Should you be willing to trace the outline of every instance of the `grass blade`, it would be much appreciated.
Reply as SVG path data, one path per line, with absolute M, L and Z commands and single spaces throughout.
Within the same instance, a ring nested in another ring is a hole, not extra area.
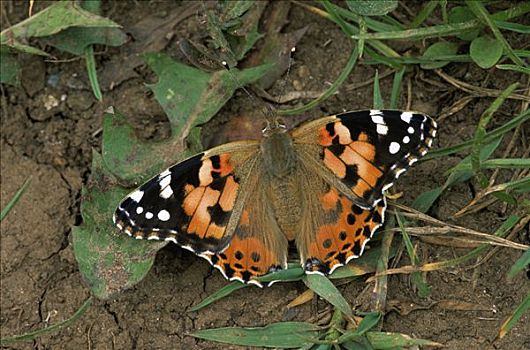
M 508 278 L 512 278 L 518 273 L 523 270 L 528 266 L 530 265 L 530 249 L 529 249 L 519 258 L 511 268 L 508 274 Z
M 384 103 L 380 88 L 378 70 L 376 70 L 374 79 L 373 96 L 373 108 L 381 110 L 384 109 Z
M 495 66 L 497 67 L 496 68 L 503 70 L 509 70 L 518 72 L 530 75 L 530 68 L 518 66 L 519 65 L 507 64 L 499 64 Z
M 5 208 L 1 210 L 0 217 L 0 222 L 3 221 L 3 220 L 6 216 L 13 208 L 30 185 L 32 180 L 32 176 L 29 176 L 25 181 L 23 184 L 17 191 L 13 197 L 8 203 Z
M 487 133 L 484 139 L 483 143 L 488 143 L 507 132 L 530 119 L 530 111 L 526 110 L 516 117 L 511 119 L 504 125 Z M 439 150 L 435 150 L 428 153 L 423 159 L 424 160 L 435 158 L 452 154 L 462 151 L 472 146 L 474 140 L 470 140 L 459 144 L 454 146 L 449 147 Z
M 92 44 L 85 48 L 85 57 L 87 72 L 93 93 L 96 98 L 100 101 L 103 99 L 97 76 L 96 66 L 94 54 Z
M 53 333 L 62 329 L 69 326 L 81 317 L 88 309 L 92 303 L 92 297 L 89 297 L 75 313 L 69 318 L 63 321 L 45 328 L 27 333 L 22 335 L 8 337 L 0 339 L 0 345 L 5 346 L 5 345 L 25 341 L 33 341 L 37 338 L 41 336 Z
M 326 277 L 322 275 L 318 274 L 306 274 L 302 279 L 306 286 L 312 290 L 321 297 L 327 301 L 338 309 L 345 315 L 350 318 L 354 317 L 353 316 L 351 307 L 339 291 L 331 281 Z
M 368 332 L 367 336 L 370 343 L 375 349 L 398 349 L 413 348 L 417 348 L 417 346 L 424 347 L 435 347 L 440 348 L 445 346 L 439 343 L 424 339 L 414 339 L 409 336 L 404 334 L 383 332 Z
M 411 206 L 421 212 L 426 212 L 442 193 L 442 192 L 458 183 L 461 183 L 469 180 L 473 176 L 473 172 L 470 170 L 466 170 L 471 168 L 471 156 L 467 156 L 448 172 L 449 174 L 448 178 L 442 186 L 423 193 L 418 196 Z M 503 138 L 499 136 L 499 138 L 481 148 L 479 155 L 480 161 L 486 160 L 498 147 Z
M 395 72 L 393 82 L 390 101 L 390 105 L 389 108 L 392 109 L 397 109 L 403 77 L 405 72 L 405 67 L 402 67 L 402 68 Z
M 420 26 L 431 14 L 439 3 L 439 1 L 437 0 L 430 0 L 429 2 L 425 4 L 418 14 L 410 24 L 410 28 L 416 28 Z
M 473 144 L 471 152 L 471 164 L 474 174 L 480 174 L 481 164 L 480 154 L 483 147 L 485 137 L 487 133 L 486 131 L 486 127 L 490 121 L 494 114 L 500 107 L 506 98 L 515 90 L 519 83 L 514 83 L 504 90 L 499 97 L 497 97 L 491 105 L 487 109 L 482 115 L 478 124 L 473 141 Z
M 400 229 L 406 248 L 408 255 L 413 266 L 417 266 L 421 265 L 420 260 L 416 253 L 411 240 L 404 226 L 402 217 L 396 211 L 396 219 Z M 419 272 L 413 272 L 412 275 L 412 281 L 416 288 L 417 288 L 418 294 L 421 298 L 424 298 L 431 294 L 431 289 L 423 275 Z
M 499 331 L 499 338 L 503 338 L 513 327 L 519 320 L 526 311 L 530 309 L 530 292 L 523 301 L 514 311 L 512 315 L 510 315 L 502 325 Z
M 337 342 L 340 344 L 351 341 L 363 335 L 371 329 L 376 326 L 381 318 L 381 313 L 377 312 L 372 312 L 366 314 L 355 330 L 347 332 L 338 338 Z
M 237 281 L 235 281 L 221 288 L 215 292 L 204 299 L 199 303 L 190 308 L 189 311 L 197 311 L 223 298 L 229 295 L 235 291 L 250 286 Z
M 280 115 L 292 115 L 299 114 L 311 109 L 335 93 L 338 88 L 347 78 L 350 74 L 357 60 L 358 56 L 358 46 L 353 44 L 353 49 L 349 59 L 346 65 L 343 70 L 333 84 L 322 95 L 305 105 L 298 108 L 291 109 L 285 110 L 279 110 L 276 112 Z

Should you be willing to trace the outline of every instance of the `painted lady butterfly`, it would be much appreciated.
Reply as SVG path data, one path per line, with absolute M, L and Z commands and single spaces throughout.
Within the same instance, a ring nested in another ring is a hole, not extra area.
M 386 205 L 384 193 L 407 168 L 428 152 L 436 133 L 436 123 L 429 117 L 420 113 L 385 110 L 346 112 L 308 122 L 290 131 L 278 122 L 269 124 L 263 131 L 263 140 L 233 142 L 213 148 L 170 167 L 144 184 L 125 198 L 116 210 L 113 219 L 118 228 L 134 238 L 140 239 L 172 241 L 206 259 L 227 278 L 261 286 L 256 277 L 287 268 L 288 242 L 295 241 L 303 269 L 308 273 L 330 274 L 337 268 L 360 256 L 375 230 L 383 224 Z

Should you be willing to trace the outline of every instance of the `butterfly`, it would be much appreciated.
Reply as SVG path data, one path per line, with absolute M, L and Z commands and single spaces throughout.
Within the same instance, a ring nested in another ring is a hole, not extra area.
M 366 110 L 328 116 L 305 123 L 289 131 L 280 121 L 272 121 L 262 132 L 261 140 L 240 141 L 220 145 L 173 165 L 151 179 L 127 196 L 116 209 L 113 218 L 115 225 L 129 236 L 139 239 L 171 241 L 206 259 L 228 279 L 263 286 L 258 277 L 287 268 L 289 243 L 294 241 L 304 273 L 331 274 L 335 269 L 362 255 L 364 248 L 376 230 L 383 224 L 386 205 L 385 192 L 406 169 L 429 151 L 436 134 L 437 126 L 435 121 L 423 113 L 388 110 Z

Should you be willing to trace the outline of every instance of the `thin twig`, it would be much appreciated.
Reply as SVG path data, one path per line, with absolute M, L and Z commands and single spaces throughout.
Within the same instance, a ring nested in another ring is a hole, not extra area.
M 441 70 L 437 69 L 435 71 L 439 76 L 450 84 L 454 86 L 463 91 L 480 96 L 497 97 L 501 95 L 502 91 L 494 89 L 489 89 L 475 86 L 465 82 L 461 81 L 446 74 Z M 525 95 L 517 94 L 513 93 L 506 98 L 526 101 L 530 101 L 530 97 Z

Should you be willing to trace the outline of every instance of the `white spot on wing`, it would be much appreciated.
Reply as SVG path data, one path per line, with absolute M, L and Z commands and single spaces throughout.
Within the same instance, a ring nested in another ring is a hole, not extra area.
M 160 177 L 159 183 L 162 190 L 163 189 L 170 185 L 171 180 L 171 176 L 165 176 L 164 178 Z
M 152 219 L 154 215 L 152 214 L 154 213 L 148 212 L 145 213 L 145 218 L 148 219 Z
M 399 143 L 395 142 L 391 142 L 389 146 L 389 151 L 391 154 L 395 154 L 399 152 L 400 148 L 400 147 Z
M 137 206 L 136 212 L 137 214 L 141 214 L 143 211 L 144 210 L 143 207 L 139 206 L 138 208 Z
M 414 134 L 415 131 L 413 127 L 408 127 L 408 129 L 407 129 L 409 134 Z
M 380 115 L 383 113 L 379 110 L 370 110 L 370 115 L 372 116 L 376 115 Z
M 160 193 L 160 197 L 166 199 L 167 199 L 173 195 L 173 191 L 171 187 L 172 186 L 166 186 Z
M 371 118 L 374 123 L 378 124 L 382 124 L 384 125 L 385 123 L 383 117 L 380 115 L 375 114 L 377 115 L 372 115 Z
M 144 194 L 144 191 L 138 190 L 134 192 L 129 196 L 132 200 L 133 200 L 138 203 L 142 198 Z
M 402 112 L 401 115 L 401 119 L 408 124 L 409 124 L 413 115 L 413 113 L 411 112 Z
M 377 123 L 376 130 L 379 135 L 387 135 L 388 131 L 388 126 L 383 124 L 378 124 Z
M 170 218 L 170 213 L 166 210 L 161 210 L 158 214 L 157 216 L 159 220 L 164 221 L 168 221 Z
M 407 144 L 411 141 L 410 140 L 409 136 L 405 136 L 403 139 L 403 143 L 406 144 Z

